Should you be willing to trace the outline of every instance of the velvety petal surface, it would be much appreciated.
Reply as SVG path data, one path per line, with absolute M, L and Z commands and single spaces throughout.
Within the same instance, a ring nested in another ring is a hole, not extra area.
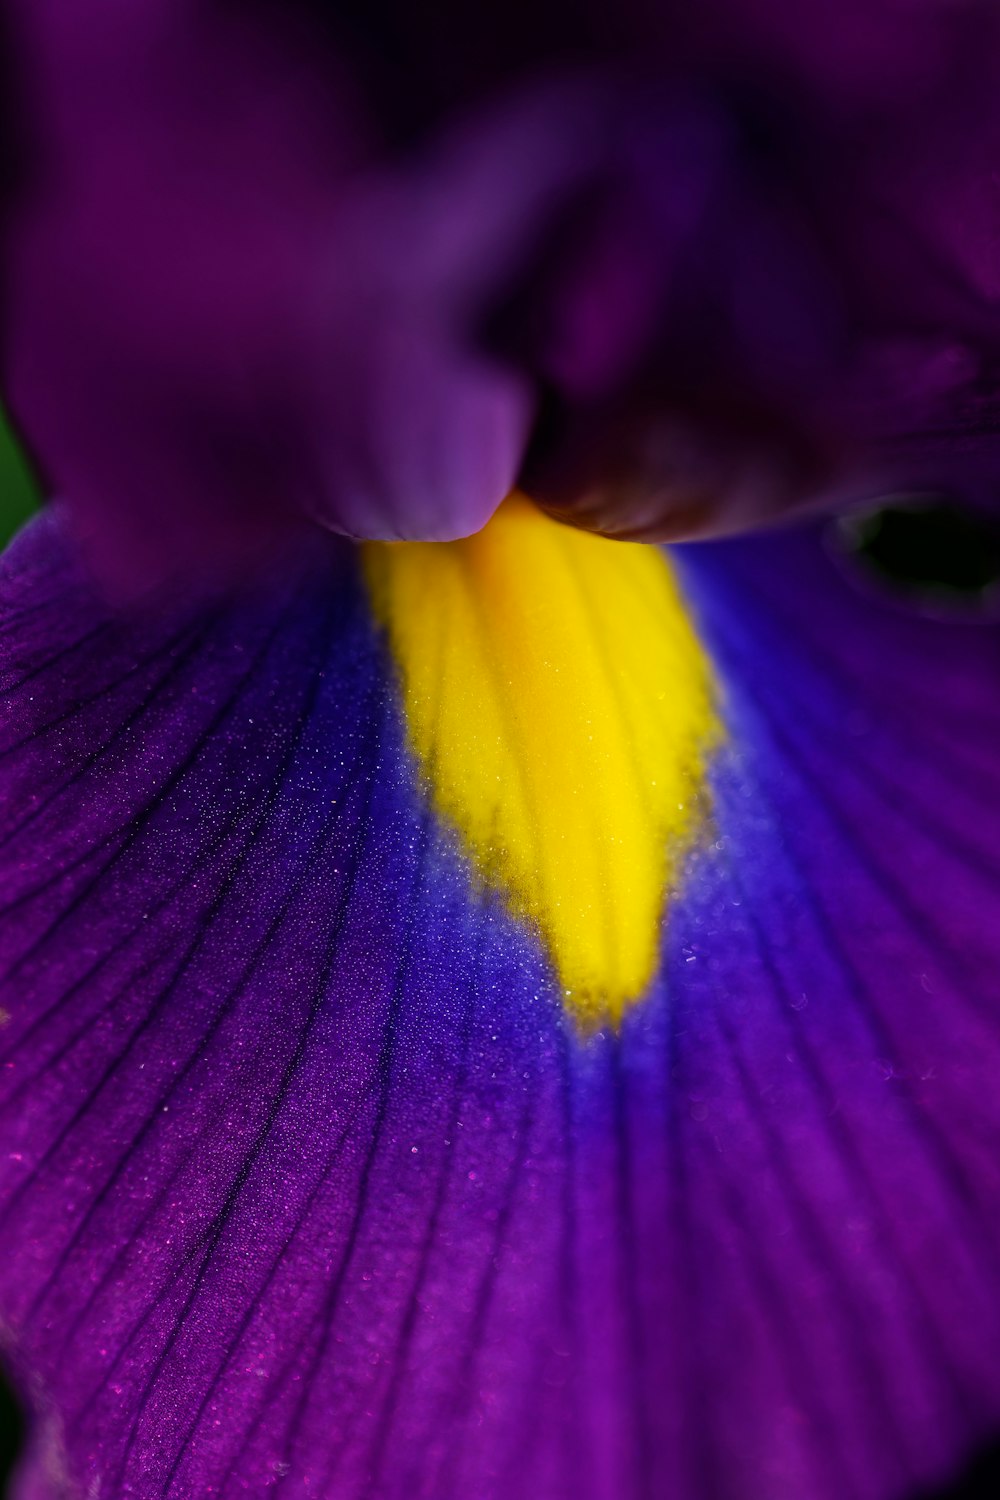
M 3 916 L 0 1282 L 5 1357 L 35 1413 L 34 1450 L 17 1497 L 276 1495 L 344 1500 L 581 1500 L 900 1500 L 950 1476 L 972 1445 L 1000 1426 L 1000 1169 L 997 1164 L 998 641 L 995 629 L 931 623 L 865 599 L 807 533 L 684 553 L 680 572 L 714 663 L 729 740 L 714 764 L 714 815 L 671 903 L 660 976 L 617 1034 L 584 1035 L 566 1013 L 540 948 L 493 897 L 477 895 L 453 839 L 428 816 L 404 751 L 398 694 L 349 549 L 319 549 L 297 578 L 212 611 L 121 624 L 95 606 L 50 517 L 24 535 L 4 562 Z

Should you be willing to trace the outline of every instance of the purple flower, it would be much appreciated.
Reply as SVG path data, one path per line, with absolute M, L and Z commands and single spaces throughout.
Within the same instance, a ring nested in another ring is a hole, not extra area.
M 1000 1181 L 996 1164 L 996 630 L 921 620 L 859 596 L 810 534 L 723 544 L 685 554 L 683 580 L 714 664 L 726 730 L 710 776 L 710 811 L 668 907 L 657 976 L 617 1029 L 583 1032 L 562 1000 L 544 947 L 496 889 L 477 894 L 462 844 L 426 803 L 403 741 L 400 701 L 352 552 L 332 546 L 302 572 L 224 610 L 122 625 L 93 602 L 52 520 L 18 541 L 6 563 L 3 883 L 2 1290 L 7 1357 L 34 1409 L 35 1456 L 17 1496 L 243 1494 L 513 1497 L 901 1497 L 946 1480 L 998 1422 Z
M 0 673 L 8 699 L 0 755 L 0 1337 L 31 1424 L 15 1500 L 277 1495 L 303 1500 L 911 1500 L 949 1480 L 1000 1424 L 1000 1173 L 997 1168 L 998 644 L 996 626 L 906 611 L 852 584 L 816 527 L 665 552 L 588 535 L 711 531 L 872 483 L 988 485 L 991 470 L 993 17 L 986 5 L 842 3 L 830 19 L 770 0 L 713 0 L 682 21 L 650 7 L 463 6 L 432 36 L 412 8 L 7 0 L 4 14 L 22 70 L 6 228 L 9 393 L 52 490 L 63 499 L 16 540 L 0 566 Z M 94 581 L 92 564 L 122 592 L 160 589 L 123 612 Z M 576 530 L 505 494 L 518 479 Z

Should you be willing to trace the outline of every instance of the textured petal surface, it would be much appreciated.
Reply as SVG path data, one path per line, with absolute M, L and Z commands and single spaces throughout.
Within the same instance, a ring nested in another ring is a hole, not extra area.
M 7 1358 L 37 1412 L 35 1455 L 19 1496 L 280 1496 L 346 1500 L 641 1500 L 901 1500 L 950 1475 L 968 1448 L 1000 1423 L 1000 1170 L 998 1166 L 997 633 L 928 623 L 868 601 L 843 581 L 812 536 L 725 545 L 684 556 L 681 571 L 721 681 L 731 746 L 716 763 L 714 836 L 694 856 L 665 933 L 662 975 L 620 1032 L 584 1038 L 567 1018 L 541 952 L 494 899 L 474 896 L 459 853 L 423 810 L 404 754 L 398 702 L 351 554 L 332 550 L 288 586 L 217 612 L 122 626 L 95 610 L 48 520 L 22 538 L 4 564 L 3 901 L 0 1293 Z

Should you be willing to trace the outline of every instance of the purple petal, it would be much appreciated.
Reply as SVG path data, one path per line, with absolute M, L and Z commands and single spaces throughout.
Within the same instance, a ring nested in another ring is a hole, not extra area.
M 348 549 L 319 550 L 295 588 L 276 585 L 222 610 L 122 625 L 93 604 L 51 520 L 26 533 L 4 564 L 4 670 L 12 702 L 0 764 L 4 778 L 0 1294 L 8 1359 L 35 1414 L 33 1459 L 17 1493 L 38 1500 L 60 1494 L 357 1496 L 630 1500 L 668 1494 L 692 1500 L 896 1500 L 947 1478 L 1000 1420 L 1000 1170 L 997 1165 L 997 630 L 928 623 L 857 594 L 809 535 L 689 552 L 684 572 L 721 676 L 732 745 L 716 767 L 716 836 L 695 858 L 664 935 L 663 975 L 620 1032 L 583 1039 L 566 1020 L 542 954 L 497 903 L 472 896 L 463 860 L 422 808 L 402 746 L 395 694 Z
M 554 178 L 571 168 L 578 128 L 560 104 L 549 139 L 554 108 L 514 107 L 501 123 L 521 166 L 499 179 L 497 131 L 486 124 L 453 182 L 449 160 L 406 165 L 381 158 L 378 129 L 328 34 L 298 14 L 284 20 L 207 5 L 101 3 L 83 18 L 45 0 L 38 6 L 7 0 L 18 70 L 26 80 L 19 136 L 25 158 L 22 188 L 5 207 L 5 258 L 10 314 L 4 333 L 5 391 L 53 491 L 73 504 L 77 526 L 102 571 L 121 589 L 160 580 L 199 561 L 246 563 L 309 513 L 339 532 L 439 538 L 476 531 L 514 483 L 533 409 L 527 380 L 475 347 L 473 285 L 489 288 L 547 200 Z M 495 194 L 490 215 L 480 214 L 488 188 Z
M 996 271 L 1000 29 L 993 0 L 868 1 L 805 8 L 788 0 L 714 0 L 699 8 L 514 3 L 448 7 L 443 18 L 419 6 L 221 5 L 98 0 L 82 18 L 57 0 L 3 0 L 20 90 L 12 106 L 18 191 L 4 190 L 5 387 L 51 488 L 76 506 L 77 525 L 105 573 L 124 588 L 204 560 L 239 564 L 308 515 L 346 534 L 442 539 L 478 530 L 516 480 L 564 518 L 617 535 L 679 537 L 740 528 L 808 501 L 829 504 L 902 487 L 996 489 L 999 332 Z

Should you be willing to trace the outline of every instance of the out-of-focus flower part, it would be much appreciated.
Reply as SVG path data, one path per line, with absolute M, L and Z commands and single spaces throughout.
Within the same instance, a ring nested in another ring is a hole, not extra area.
M 591 257 L 574 280 L 556 265 L 547 306 L 559 309 L 553 353 L 541 356 L 553 397 L 548 429 L 525 481 L 564 513 L 617 535 L 661 536 L 740 527 L 809 500 L 830 502 L 885 489 L 960 484 L 976 490 L 996 475 L 997 309 L 996 241 L 1000 220 L 995 164 L 1000 156 L 997 13 L 979 4 L 808 7 L 718 0 L 693 14 L 684 63 L 701 93 L 687 108 L 687 135 L 630 138 L 642 154 L 618 185 L 625 198 L 597 220 Z M 645 337 L 626 372 L 605 364 L 605 384 L 580 382 L 595 325 L 620 323 L 622 302 L 639 283 L 656 287 L 644 324 Z M 697 209 L 678 235 L 670 219 L 698 161 L 703 163 Z
M 799 504 L 894 488 L 989 485 L 996 470 L 998 60 L 1000 19 L 989 0 L 876 0 L 803 8 L 785 0 L 719 0 L 681 10 L 647 4 L 449 7 L 436 19 L 417 6 L 231 5 L 219 0 L 96 0 L 84 10 L 48 0 L 4 0 L 16 76 L 17 190 L 7 203 L 5 381 L 32 448 L 112 574 L 145 576 L 206 553 L 253 552 L 305 515 L 350 535 L 444 538 L 476 531 L 516 479 L 563 517 L 618 535 L 685 536 L 757 521 Z
M 479 280 L 511 251 L 532 199 L 548 193 L 568 146 L 541 121 L 488 124 L 473 162 L 442 143 L 440 163 L 399 179 L 373 163 L 369 125 L 334 50 L 304 22 L 278 28 L 206 4 L 119 6 L 107 1 L 84 12 L 53 5 L 13 7 L 15 37 L 31 82 L 25 146 L 31 167 L 10 211 L 7 371 L 12 402 L 54 488 L 71 500 L 85 536 L 113 576 L 145 575 L 198 556 L 257 549 L 283 526 L 308 514 L 348 534 L 441 537 L 477 530 L 513 483 L 530 418 L 523 377 L 498 367 L 469 340 Z M 515 202 L 481 215 L 502 173 Z M 512 163 L 530 160 L 535 177 L 512 173 Z

